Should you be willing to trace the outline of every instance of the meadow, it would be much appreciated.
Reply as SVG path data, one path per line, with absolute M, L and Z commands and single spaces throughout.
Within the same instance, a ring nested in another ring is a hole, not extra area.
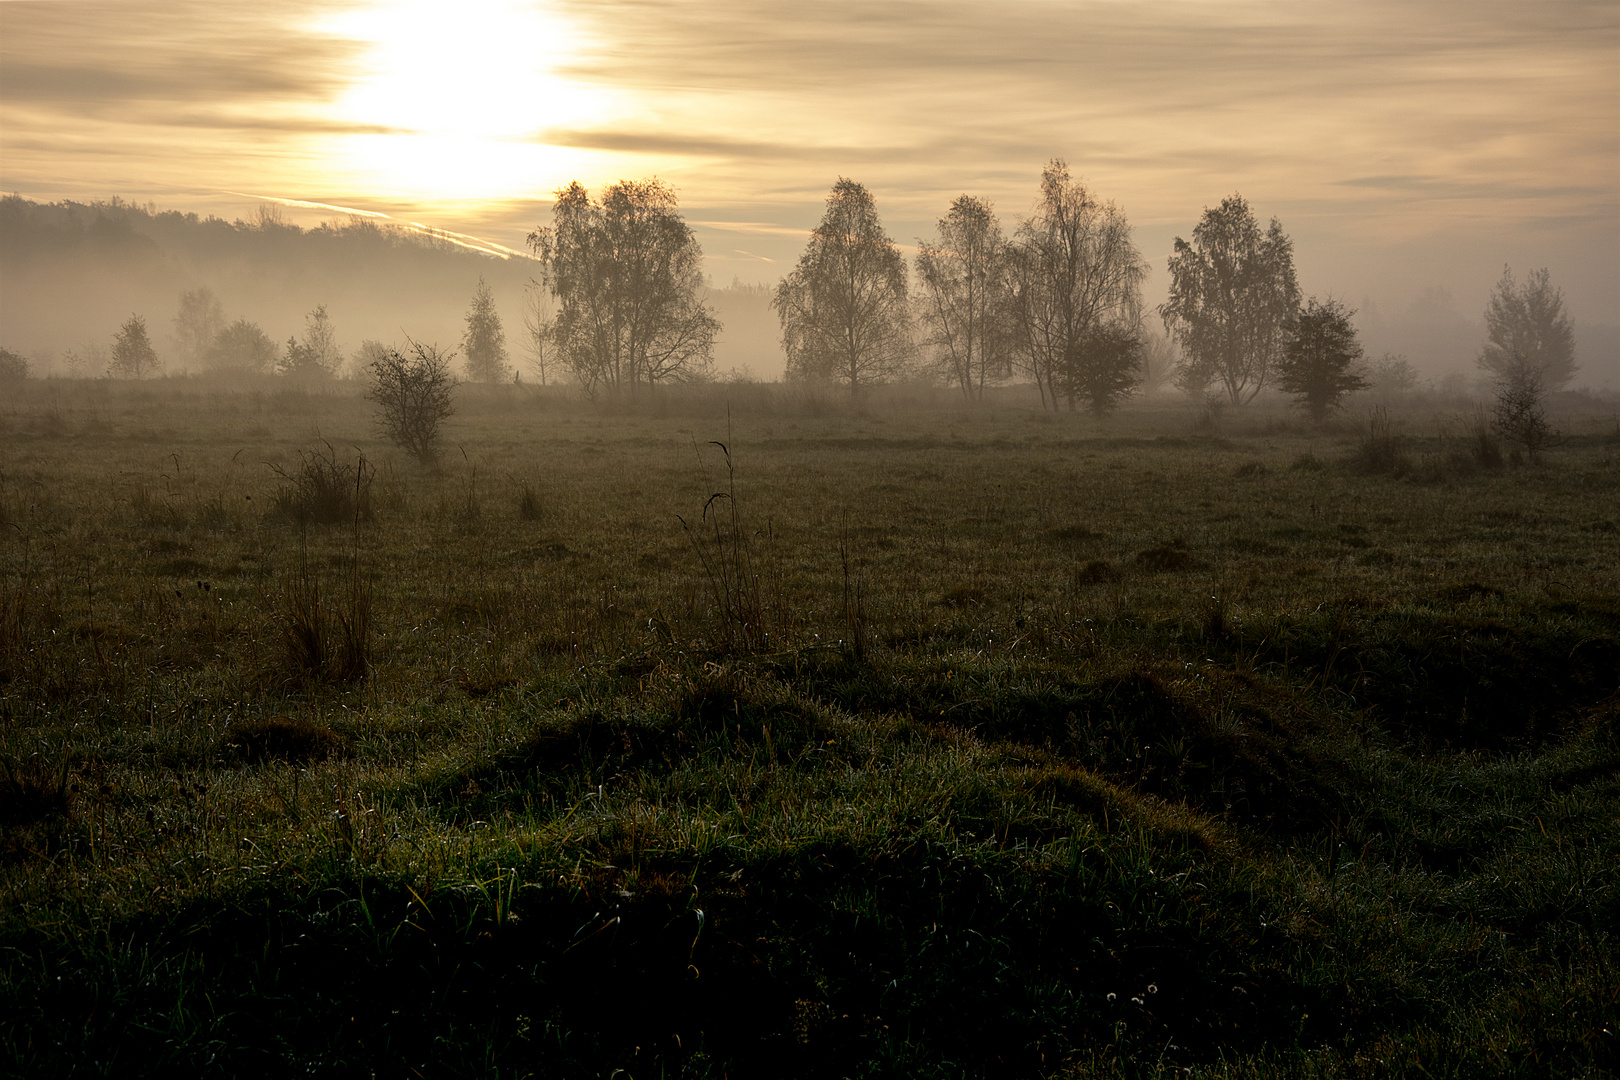
M 177 379 L 145 383 L 31 381 L 0 407 L 0 1070 L 16 1075 L 749 1076 L 1357 1077 L 1606 1076 L 1620 1066 L 1620 571 L 1620 406 L 1570 394 L 1553 403 L 1561 441 L 1532 462 L 1489 440 L 1465 403 L 1418 397 L 1315 427 L 1281 405 L 1215 413 L 1174 398 L 1133 404 L 1110 417 L 1043 413 L 1017 394 L 971 410 L 942 392 L 893 390 L 862 403 L 770 386 L 702 387 L 610 407 L 536 389 L 463 387 L 436 466 L 389 448 L 357 389 L 294 390 Z

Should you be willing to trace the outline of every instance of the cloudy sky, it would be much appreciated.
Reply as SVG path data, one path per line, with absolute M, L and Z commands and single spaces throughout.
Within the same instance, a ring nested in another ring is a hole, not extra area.
M 675 185 L 718 279 L 773 280 L 790 268 L 833 180 L 843 174 L 869 186 L 896 240 L 914 242 L 962 191 L 992 198 L 1010 227 L 1031 205 L 1041 164 L 1055 156 L 1130 217 L 1161 294 L 1172 237 L 1188 234 L 1204 208 L 1237 191 L 1292 234 L 1303 289 L 1396 308 L 1436 285 L 1476 312 L 1504 266 L 1550 268 L 1578 319 L 1620 322 L 1620 11 L 1612 0 L 1008 0 L 988 6 L 957 1 L 608 0 L 316 3 L 0 0 L 0 189 L 37 199 L 121 197 L 229 217 L 248 216 L 257 198 L 286 199 L 291 218 L 311 224 L 336 212 L 300 202 L 372 211 L 521 248 L 526 231 L 547 219 L 549 193 L 576 177 L 592 189 L 621 177 L 661 176 Z

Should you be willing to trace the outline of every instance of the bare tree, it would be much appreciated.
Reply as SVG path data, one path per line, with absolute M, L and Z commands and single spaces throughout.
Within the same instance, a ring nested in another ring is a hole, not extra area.
M 701 247 L 676 210 L 675 194 L 667 184 L 655 180 L 623 181 L 606 189 L 599 205 L 577 181 L 557 193 L 553 227 L 532 232 L 528 241 L 545 268 L 544 282 L 556 299 L 557 313 L 546 332 L 558 358 L 588 393 L 631 394 L 638 387 L 702 377 L 712 363 L 712 345 L 720 325 L 702 300 Z
M 1540 366 L 1546 390 L 1562 389 L 1576 373 L 1574 327 L 1564 308 L 1562 291 L 1552 286 L 1547 268 L 1531 272 L 1522 286 L 1516 285 L 1511 269 L 1505 266 L 1503 275 L 1494 289 L 1486 307 L 1487 340 L 1478 359 L 1480 367 L 1499 380 L 1524 377 L 1516 370 L 1524 364 Z
M 1190 244 L 1178 236 L 1169 265 L 1171 279 L 1168 300 L 1158 309 L 1168 330 L 1174 334 L 1187 357 L 1178 381 L 1185 390 L 1198 394 L 1218 381 L 1232 404 L 1248 403 L 1263 389 L 1290 336 L 1300 299 L 1292 261 L 1292 244 L 1275 218 L 1263 233 L 1246 201 L 1235 194 L 1215 209 L 1207 208 Z
M 144 318 L 134 313 L 122 325 L 115 336 L 108 373 L 113 376 L 140 379 L 156 373 L 159 367 L 158 357 L 150 342 Z
M 183 364 L 193 365 L 202 363 L 226 324 L 223 308 L 216 295 L 206 286 L 181 293 L 178 310 L 173 322 L 177 351 Z
M 1054 408 L 1063 400 L 1072 410 L 1083 396 L 1095 412 L 1110 409 L 1135 388 L 1141 361 L 1141 285 L 1149 269 L 1133 243 L 1128 221 L 1113 203 L 1099 203 L 1081 183 L 1072 180 L 1066 163 L 1055 159 L 1042 172 L 1041 195 L 1033 216 L 1019 227 L 1012 250 L 1012 308 L 1022 366 L 1036 383 L 1043 402 Z
M 970 400 L 982 397 L 988 384 L 1000 381 L 1008 373 L 1010 355 L 1007 312 L 1007 245 L 991 203 L 964 194 L 954 201 L 946 217 L 939 220 L 940 243 L 920 242 L 916 262 L 922 323 L 928 332 L 924 342 L 933 348 L 938 370 Z
M 411 356 L 407 357 L 396 349 L 387 348 L 367 366 L 371 381 L 366 395 L 379 406 L 378 426 L 389 439 L 427 464 L 435 460 L 439 427 L 454 411 L 452 399 L 456 382 L 449 367 L 455 352 L 441 352 L 437 347 L 410 341 Z
M 1158 392 L 1173 378 L 1181 362 L 1179 351 L 1173 338 L 1167 334 L 1154 331 L 1150 328 L 1144 328 L 1142 343 L 1142 361 L 1140 389 L 1148 393 Z
M 849 386 L 853 398 L 865 388 L 892 379 L 903 372 L 913 356 L 905 259 L 881 225 L 872 196 L 861 184 L 840 177 L 828 197 L 826 209 L 794 271 L 781 282 L 771 303 L 780 318 L 789 379 L 841 381 Z
M 523 347 L 529 358 L 529 364 L 542 386 L 547 385 L 549 375 L 554 374 L 556 362 L 555 348 L 552 335 L 556 309 L 555 297 L 544 278 L 528 282 L 524 294 L 523 319 L 524 330 Z
M 481 274 L 467 315 L 463 347 L 466 356 L 468 377 L 471 381 L 493 383 L 510 381 L 512 372 L 507 360 L 504 329 L 494 303 L 492 292 Z
M 1386 399 L 1398 397 L 1412 392 L 1419 386 L 1419 372 L 1403 354 L 1387 351 L 1367 365 L 1366 373 L 1372 393 Z

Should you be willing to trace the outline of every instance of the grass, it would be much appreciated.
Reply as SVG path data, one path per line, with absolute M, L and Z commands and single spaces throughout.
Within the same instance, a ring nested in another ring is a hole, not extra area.
M 1566 402 L 1564 443 L 1530 465 L 1488 459 L 1475 428 L 1416 407 L 1325 432 L 1258 408 L 1203 417 L 1192 405 L 1138 405 L 1109 420 L 882 398 L 853 413 L 752 388 L 599 411 L 516 390 L 468 389 L 445 437 L 462 452 L 427 468 L 378 444 L 361 398 L 174 383 L 25 385 L 0 414 L 0 1059 L 9 1073 L 681 1076 L 1606 1076 L 1616 1069 L 1620 837 L 1620 584 L 1614 562 L 1620 442 L 1599 403 Z M 295 511 L 305 486 L 352 494 L 342 514 Z

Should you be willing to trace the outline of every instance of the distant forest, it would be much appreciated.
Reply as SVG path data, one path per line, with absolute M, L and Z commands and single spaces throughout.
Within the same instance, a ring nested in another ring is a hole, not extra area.
M 522 343 L 525 292 L 536 267 L 528 258 L 503 258 L 468 249 L 444 238 L 357 216 L 307 229 L 285 222 L 268 206 L 249 222 L 135 205 L 115 197 L 105 202 L 44 204 L 13 195 L 0 198 L 0 345 L 29 357 L 35 375 L 101 375 L 115 332 L 133 314 L 143 315 L 165 371 L 177 371 L 173 322 L 183 292 L 206 287 L 219 297 L 227 320 L 252 320 L 277 344 L 303 331 L 307 313 L 324 305 L 346 356 L 368 339 L 395 344 L 407 336 L 453 348 L 461 341 L 467 312 L 480 276 L 489 285 L 506 332 L 512 363 L 529 381 L 532 377 Z M 727 329 L 715 349 L 716 373 L 746 368 L 759 378 L 779 377 L 782 362 L 767 288 L 744 286 L 713 289 L 709 300 Z

